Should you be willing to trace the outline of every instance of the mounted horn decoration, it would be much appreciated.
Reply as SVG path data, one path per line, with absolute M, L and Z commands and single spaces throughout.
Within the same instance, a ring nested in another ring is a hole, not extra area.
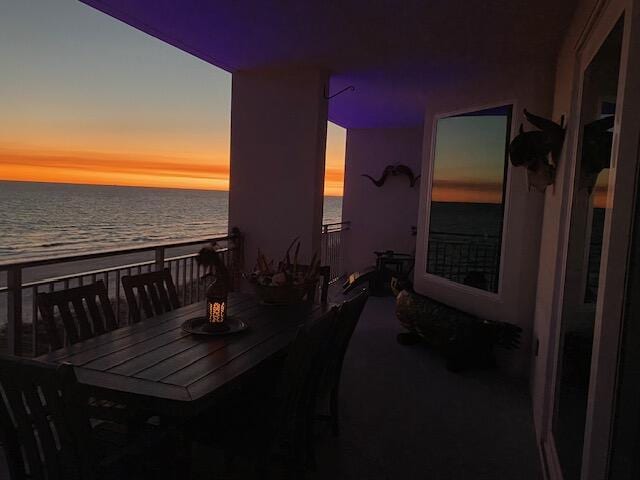
M 414 187 L 414 186 L 421 175 L 415 176 L 412 170 L 408 166 L 400 164 L 386 166 L 383 171 L 381 177 L 377 180 L 371 176 L 367 174 L 362 174 L 362 176 L 368 178 L 378 187 L 383 186 L 389 176 L 406 175 L 409 179 L 409 188 Z
M 554 183 L 557 160 L 563 144 L 565 135 L 564 116 L 562 116 L 560 124 L 530 113 L 525 108 L 524 113 L 528 121 L 540 130 L 525 132 L 521 123 L 519 134 L 514 138 L 509 147 L 510 162 L 515 166 L 526 166 L 529 189 L 533 188 L 538 191 L 544 192 L 547 186 Z

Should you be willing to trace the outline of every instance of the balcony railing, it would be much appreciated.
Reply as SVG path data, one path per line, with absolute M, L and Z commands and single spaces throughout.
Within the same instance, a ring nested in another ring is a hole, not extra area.
M 329 265 L 331 274 L 331 282 L 336 280 L 345 273 L 343 266 L 343 251 L 342 246 L 345 240 L 345 236 L 350 227 L 350 221 L 345 222 L 326 224 L 322 226 L 321 249 L 321 258 L 323 265 Z
M 131 248 L 116 249 L 73 255 L 0 262 L 0 351 L 20 355 L 35 355 L 47 352 L 46 332 L 38 311 L 35 299 L 39 293 L 60 290 L 95 282 L 100 279 L 104 281 L 111 299 L 118 324 L 123 325 L 129 323 L 129 313 L 121 285 L 121 276 L 144 273 L 164 268 L 170 269 L 182 304 L 187 305 L 202 300 L 204 295 L 204 285 L 200 281 L 203 271 L 194 260 L 202 245 L 215 242 L 226 264 L 234 278 L 234 284 L 238 286 L 243 268 L 242 236 L 238 231 L 230 235 L 211 238 L 201 238 L 175 243 L 167 243 Z M 341 248 L 344 233 L 348 228 L 349 222 L 322 225 L 321 257 L 323 264 L 330 264 L 333 280 L 342 274 L 342 257 Z
M 205 288 L 199 280 L 204 272 L 195 260 L 198 250 L 205 244 L 215 242 L 237 285 L 242 267 L 242 236 L 236 232 L 231 235 L 212 238 L 203 238 L 175 243 L 166 243 L 133 248 L 117 249 L 66 256 L 0 262 L 0 350 L 19 355 L 33 355 L 47 351 L 45 328 L 41 321 L 35 300 L 38 293 L 54 291 L 79 286 L 102 279 L 107 287 L 111 299 L 118 324 L 123 325 L 129 322 L 129 313 L 120 282 L 122 276 L 144 273 L 165 268 L 170 269 L 181 301 L 185 305 L 202 300 Z
M 465 284 L 477 283 L 480 277 L 483 281 L 485 289 L 492 291 L 497 291 L 499 271 L 500 244 L 498 236 L 475 235 L 435 232 L 430 232 L 428 248 L 428 272 L 455 282 Z

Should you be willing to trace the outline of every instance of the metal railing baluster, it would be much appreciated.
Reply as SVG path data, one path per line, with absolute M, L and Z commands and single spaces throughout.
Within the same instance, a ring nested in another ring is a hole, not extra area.
M 36 299 L 38 294 L 38 286 L 36 285 L 32 287 L 32 295 L 31 293 L 32 300 L 32 350 L 35 357 L 38 353 L 38 318 L 37 303 Z
M 156 271 L 160 271 L 164 269 L 165 259 L 165 251 L 164 247 L 157 247 L 155 250 L 155 269 Z
M 121 325 L 120 321 L 121 319 L 121 314 L 120 291 L 120 270 L 116 270 L 115 288 L 116 310 L 116 321 L 117 325 Z
M 7 327 L 8 345 L 9 353 L 15 355 L 20 355 L 22 352 L 22 268 L 12 268 L 7 273 L 8 301 L 7 305 L 8 313 L 8 322 Z
M 191 257 L 190 259 L 189 266 L 189 276 L 190 280 L 189 297 L 189 303 L 193 303 L 193 292 L 194 280 L 193 273 L 194 257 Z
M 187 258 L 183 259 L 183 269 L 182 273 L 183 287 L 183 305 L 186 305 L 187 293 L 187 281 L 186 283 L 187 278 L 186 274 L 187 270 L 187 264 L 186 259 Z

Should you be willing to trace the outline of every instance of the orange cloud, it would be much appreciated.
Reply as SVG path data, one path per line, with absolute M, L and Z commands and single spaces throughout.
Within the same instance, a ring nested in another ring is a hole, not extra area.
M 434 182 L 432 189 L 432 200 L 438 202 L 486 203 L 494 203 L 498 204 L 502 202 L 502 185 L 498 183 L 448 180 L 440 180 Z
M 170 188 L 186 188 L 224 190 L 228 189 L 229 166 L 196 163 L 193 159 L 170 159 L 148 155 L 134 154 L 129 155 L 97 152 L 55 152 L 49 153 L 34 151 L 18 151 L 7 149 L 0 149 L 0 178 L 7 180 L 119 185 Z
M 204 157 L 181 157 L 133 153 L 113 153 L 82 151 L 53 151 L 41 149 L 0 148 L 0 179 L 7 180 L 131 186 L 220 190 L 229 190 L 229 166 Z M 343 185 L 343 170 L 328 167 L 325 180 L 325 195 L 342 195 Z
M 344 180 L 344 168 L 326 168 L 325 173 L 325 182 L 324 191 L 325 195 L 334 196 L 343 196 Z

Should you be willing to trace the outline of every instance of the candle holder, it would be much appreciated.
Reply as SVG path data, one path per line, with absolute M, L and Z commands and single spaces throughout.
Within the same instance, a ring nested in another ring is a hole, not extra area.
M 216 279 L 208 288 L 206 294 L 206 314 L 207 324 L 202 328 L 206 331 L 213 332 L 222 332 L 226 331 L 230 328 L 226 322 L 227 318 L 227 300 L 228 294 L 225 283 Z
M 202 328 L 206 331 L 211 332 L 224 332 L 230 329 L 228 324 L 227 326 L 227 293 L 226 288 L 221 288 L 220 282 L 217 280 L 211 284 L 207 290 L 206 299 L 207 297 L 207 312 L 206 316 L 207 320 L 207 324 Z
M 198 265 L 205 267 L 206 272 L 202 279 L 209 278 L 213 280 L 209 285 L 206 292 L 206 325 L 203 326 L 203 330 L 212 333 L 218 333 L 228 331 L 229 327 L 227 323 L 227 301 L 230 283 L 228 271 L 224 263 L 218 254 L 215 243 L 201 249 L 196 259 Z

